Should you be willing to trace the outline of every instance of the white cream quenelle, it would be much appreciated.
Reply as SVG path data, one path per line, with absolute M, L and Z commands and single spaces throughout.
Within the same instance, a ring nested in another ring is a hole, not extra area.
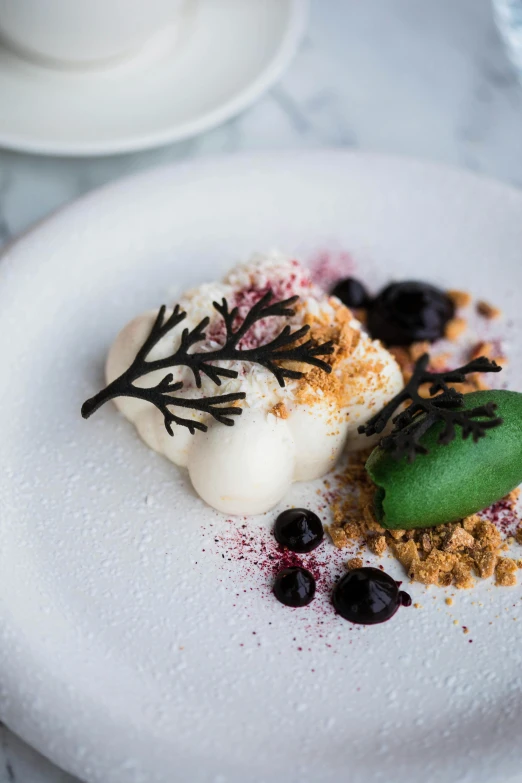
M 234 515 L 250 515 L 265 512 L 281 501 L 292 482 L 320 478 L 334 466 L 342 450 L 369 447 L 371 440 L 357 433 L 358 426 L 363 424 L 403 387 L 403 378 L 394 357 L 378 342 L 370 339 L 346 307 L 313 284 L 308 272 L 296 261 L 275 253 L 236 266 L 221 283 L 205 284 L 185 293 L 179 300 L 180 307 L 187 312 L 187 319 L 158 342 L 147 357 L 151 360 L 167 357 L 178 347 L 183 328 L 194 328 L 206 315 L 211 317 L 206 340 L 194 347 L 199 351 L 211 351 L 222 345 L 225 333 L 221 317 L 213 308 L 212 302 L 226 299 L 231 309 L 236 305 L 242 318 L 269 289 L 277 301 L 299 295 L 293 317 L 270 317 L 253 325 L 240 347 L 253 348 L 273 340 L 287 323 L 295 330 L 305 324 L 310 325 L 310 335 L 320 343 L 334 340 L 334 353 L 326 358 L 332 367 L 331 374 L 305 364 L 289 365 L 305 374 L 300 380 L 287 380 L 283 389 L 269 370 L 250 362 L 220 364 L 238 371 L 238 378 L 224 379 L 220 387 L 204 376 L 201 390 L 196 387 L 192 371 L 185 367 L 154 371 L 134 382 L 136 386 L 154 387 L 169 372 L 184 385 L 180 395 L 197 398 L 244 391 L 246 399 L 240 403 L 243 414 L 234 418 L 234 427 L 218 423 L 209 414 L 182 409 L 182 417 L 198 419 L 208 427 L 206 432 L 197 431 L 193 436 L 184 426 L 174 426 L 173 437 L 167 433 L 162 413 L 147 401 L 125 397 L 115 398 L 116 407 L 134 424 L 144 442 L 179 466 L 188 469 L 193 486 L 202 499 L 221 512 Z M 130 366 L 149 333 L 158 312 L 154 310 L 141 314 L 122 329 L 109 352 L 105 369 L 108 384 Z

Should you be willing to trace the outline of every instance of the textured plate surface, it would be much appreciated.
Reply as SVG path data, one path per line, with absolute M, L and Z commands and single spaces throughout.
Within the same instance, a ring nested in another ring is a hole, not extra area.
M 24 738 L 61 765 L 93 783 L 225 783 L 371 781 L 398 783 L 519 780 L 522 646 L 519 588 L 499 589 L 485 584 L 445 605 L 446 593 L 410 586 L 417 608 L 402 609 L 390 624 L 357 628 L 334 616 L 323 594 L 307 610 L 287 610 L 270 597 L 266 556 L 250 557 L 247 537 L 266 542 L 272 515 L 249 521 L 246 529 L 214 513 L 195 497 L 184 474 L 148 450 L 110 405 L 86 423 L 79 416 L 80 403 L 100 386 L 104 354 L 117 330 L 137 312 L 175 296 L 175 290 L 221 275 L 230 264 L 254 251 L 277 247 L 307 260 L 322 249 L 350 251 L 359 271 L 374 284 L 410 275 L 469 290 L 502 305 L 511 323 L 512 386 L 521 388 L 520 293 L 522 286 L 522 195 L 509 188 L 452 170 L 411 161 L 338 153 L 237 157 L 153 171 L 102 190 L 64 210 L 11 247 L 0 266 L 0 351 L 3 367 L 0 452 L 0 690 L 2 718 Z M 294 485 L 286 502 L 320 508 L 315 486 Z M 339 559 L 326 544 L 317 555 L 339 573 Z M 386 569 L 401 579 L 399 566 L 386 560 Z

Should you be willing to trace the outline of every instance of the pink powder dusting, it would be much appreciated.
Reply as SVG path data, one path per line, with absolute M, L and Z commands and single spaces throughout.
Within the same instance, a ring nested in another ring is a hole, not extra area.
M 294 260 L 290 263 L 295 271 L 285 277 L 276 277 L 260 286 L 254 285 L 236 292 L 233 300 L 228 302 L 230 309 L 238 307 L 238 316 L 234 324 L 234 329 L 239 325 L 254 305 L 270 291 L 273 296 L 273 301 L 281 301 L 302 294 L 303 290 L 311 289 L 313 284 L 308 272 L 302 268 L 298 261 Z M 281 318 L 270 317 L 257 322 L 248 332 L 239 344 L 239 348 L 243 350 L 253 349 L 274 339 L 281 331 Z M 208 334 L 209 338 L 219 344 L 223 344 L 225 337 L 225 327 L 221 319 L 210 327 Z
M 339 620 L 330 601 L 334 585 L 345 571 L 346 552 L 333 548 L 327 539 L 313 552 L 306 554 L 296 554 L 279 545 L 266 527 L 229 519 L 225 530 L 221 525 L 214 533 L 215 553 L 223 564 L 238 599 L 245 593 L 258 592 L 264 601 L 277 601 L 272 593 L 274 578 L 281 569 L 293 566 L 302 566 L 311 572 L 316 581 L 316 596 L 309 606 L 297 609 L 281 606 L 281 613 L 294 613 L 308 639 L 315 638 L 322 641 L 327 646 L 332 648 L 332 632 L 339 630 Z M 342 627 L 352 631 L 358 627 L 342 620 Z M 230 563 L 235 565 L 232 573 L 229 568 Z
M 513 536 L 521 521 L 516 508 L 514 510 L 511 502 L 505 499 L 501 499 L 480 513 L 481 516 L 495 525 L 505 537 Z
M 309 264 L 311 272 L 311 276 L 314 283 L 327 291 L 331 289 L 334 283 L 340 279 L 354 274 L 356 265 L 352 256 L 346 251 L 337 251 L 321 250 L 312 258 Z
M 241 563 L 250 577 L 261 577 L 261 582 L 266 588 L 271 589 L 273 578 L 283 568 L 294 566 L 302 566 L 309 570 L 316 580 L 318 589 L 330 589 L 330 583 L 329 576 L 326 572 L 325 567 L 332 553 L 330 549 L 325 559 L 324 550 L 328 543 L 326 539 L 317 549 L 307 554 L 298 554 L 290 551 L 276 542 L 272 534 L 262 526 L 253 527 L 245 522 L 238 526 L 237 520 L 228 520 L 228 528 L 225 534 L 216 534 L 213 541 L 218 544 L 223 559 Z

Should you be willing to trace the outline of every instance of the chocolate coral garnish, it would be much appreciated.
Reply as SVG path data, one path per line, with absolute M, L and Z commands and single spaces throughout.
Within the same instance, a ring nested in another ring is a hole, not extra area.
M 170 407 L 188 408 L 209 414 L 220 423 L 231 426 L 235 423 L 230 417 L 240 415 L 242 410 L 234 405 L 221 407 L 245 399 L 245 394 L 241 392 L 201 398 L 189 398 L 172 395 L 183 388 L 182 382 L 173 383 L 174 377 L 170 372 L 153 388 L 135 387 L 134 381 L 152 372 L 186 365 L 192 371 L 197 388 L 201 388 L 203 374 L 219 387 L 223 378 L 236 379 L 239 371 L 220 366 L 217 362 L 252 362 L 263 366 L 275 376 L 280 386 L 284 388 L 286 379 L 301 379 L 303 372 L 280 365 L 280 362 L 297 362 L 314 366 L 327 373 L 331 372 L 331 366 L 318 357 L 331 354 L 335 350 L 332 342 L 318 344 L 311 339 L 301 342 L 311 327 L 305 325 L 293 332 L 288 324 L 271 342 L 248 349 L 240 349 L 240 342 L 255 323 L 267 317 L 289 317 L 295 313 L 291 306 L 298 300 L 297 296 L 278 302 L 272 302 L 273 296 L 269 291 L 249 311 L 236 327 L 239 316 L 237 307 L 230 310 L 226 298 L 220 303 L 214 302 L 213 306 L 223 319 L 225 330 L 224 344 L 213 351 L 190 351 L 196 344 L 205 340 L 210 319 L 206 317 L 192 330 L 184 329 L 178 346 L 172 354 L 161 359 L 149 360 L 148 355 L 161 339 L 185 320 L 187 314 L 177 304 L 169 318 L 165 318 L 166 306 L 161 307 L 149 334 L 129 368 L 104 389 L 83 404 L 81 411 L 83 417 L 88 418 L 109 400 L 122 396 L 142 399 L 156 406 L 164 416 L 166 430 L 173 435 L 172 424 L 186 426 L 192 434 L 197 429 L 206 432 L 207 426 L 201 422 L 176 416 L 171 412 Z
M 495 416 L 496 406 L 493 402 L 471 409 L 462 409 L 464 395 L 450 385 L 464 382 L 466 374 L 475 373 L 499 372 L 502 368 L 494 362 L 482 357 L 473 360 L 464 366 L 451 371 L 436 373 L 427 370 L 431 358 L 425 353 L 417 362 L 412 377 L 402 391 L 364 425 L 359 427 L 358 431 L 369 436 L 382 433 L 391 418 L 394 425 L 392 432 L 381 439 L 379 445 L 397 460 L 406 457 L 411 464 L 419 454 L 425 454 L 429 452 L 420 442 L 422 436 L 436 423 L 443 422 L 445 426 L 438 439 L 439 444 L 447 445 L 456 438 L 456 427 L 460 427 L 463 439 L 471 436 L 475 442 L 486 435 L 487 430 L 499 426 L 503 420 Z M 431 396 L 427 398 L 420 395 L 419 388 L 426 383 L 432 384 L 429 390 Z M 408 402 L 412 403 L 407 408 L 392 418 L 397 409 Z

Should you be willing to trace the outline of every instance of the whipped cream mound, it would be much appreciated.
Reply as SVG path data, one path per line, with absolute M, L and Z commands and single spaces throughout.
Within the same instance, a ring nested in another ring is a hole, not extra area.
M 316 479 L 327 473 L 335 464 L 342 450 L 366 448 L 373 442 L 356 430 L 403 388 L 402 372 L 391 354 L 379 342 L 371 340 L 347 308 L 312 282 L 308 271 L 295 260 L 276 253 L 256 257 L 233 268 L 221 282 L 204 284 L 186 292 L 179 300 L 180 307 L 187 312 L 187 319 L 157 344 L 147 357 L 151 360 L 167 357 L 177 349 L 183 328 L 193 328 L 205 317 L 210 317 L 206 341 L 197 344 L 197 351 L 213 351 L 224 343 L 225 331 L 223 321 L 211 304 L 224 298 L 243 318 L 258 300 L 270 290 L 277 301 L 299 295 L 293 317 L 269 317 L 255 324 L 240 344 L 241 349 L 253 348 L 273 340 L 288 323 L 294 331 L 306 323 L 311 327 L 309 335 L 319 342 L 333 341 L 336 349 L 330 357 L 322 357 L 333 367 L 330 374 L 306 364 L 289 364 L 305 374 L 300 380 L 289 380 L 281 388 L 272 373 L 255 363 L 219 363 L 239 372 L 237 379 L 223 379 L 219 387 L 204 376 L 201 389 L 197 389 L 190 368 L 173 368 L 174 381 L 183 381 L 182 396 L 213 396 L 241 391 L 246 393 L 242 415 L 235 418 L 234 427 L 223 426 L 207 414 L 179 408 L 181 416 L 205 422 L 209 430 L 191 435 L 187 427 L 175 426 L 173 437 L 167 433 L 161 412 L 146 401 L 123 397 L 114 399 L 116 406 L 134 425 L 145 443 L 179 466 L 188 468 L 192 484 L 203 500 L 225 514 L 251 515 L 268 511 L 284 497 L 292 482 Z M 110 349 L 106 365 L 106 377 L 109 384 L 130 366 L 156 319 L 156 310 L 143 313 L 124 327 Z M 155 386 L 169 371 L 162 370 L 148 374 L 134 383 L 139 387 Z

